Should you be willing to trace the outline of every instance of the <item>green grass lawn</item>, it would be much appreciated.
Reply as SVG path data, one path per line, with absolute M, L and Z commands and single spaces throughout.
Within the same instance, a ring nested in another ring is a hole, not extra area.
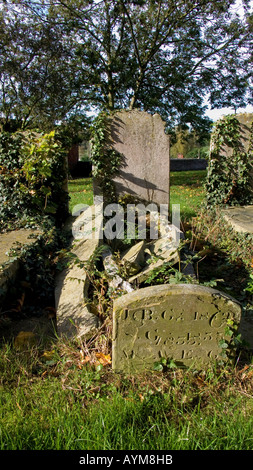
M 243 370 L 210 367 L 205 370 L 195 371 L 174 369 L 166 372 L 157 372 L 128 376 L 113 373 L 108 366 L 97 370 L 84 363 L 80 351 L 85 351 L 81 344 L 66 344 L 60 342 L 52 347 L 51 354 L 43 355 L 41 350 L 18 351 L 8 346 L 2 346 L 0 358 L 0 450 L 252 450 L 253 423 L 252 366 Z
M 180 204 L 180 208 L 181 216 L 182 220 L 188 220 L 197 215 L 199 209 L 205 197 L 205 192 L 204 185 L 206 177 L 206 170 L 202 171 L 197 171 L 175 172 L 171 172 L 170 185 L 170 205 L 175 204 Z
M 92 205 L 93 203 L 93 193 L 92 178 L 80 178 L 76 179 L 70 179 L 68 182 L 68 186 L 69 194 L 70 198 L 69 205 L 70 212 L 72 212 L 73 207 L 78 204 L 83 204 Z
M 196 215 L 199 208 L 205 196 L 204 184 L 206 175 L 206 171 L 189 171 L 185 172 L 172 172 L 170 182 L 170 206 L 173 204 L 180 204 L 180 207 L 182 220 L 187 219 L 187 220 Z M 81 203 L 89 205 L 93 203 L 93 197 L 92 178 L 82 178 L 70 180 L 68 185 L 70 197 L 70 210 L 71 212 L 74 206 Z

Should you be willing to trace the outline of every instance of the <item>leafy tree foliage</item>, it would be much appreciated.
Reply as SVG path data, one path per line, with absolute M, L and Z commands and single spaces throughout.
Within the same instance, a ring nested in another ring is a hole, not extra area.
M 36 120 L 36 112 L 40 109 L 40 117 L 54 121 L 77 111 L 85 112 L 89 108 L 111 111 L 115 109 L 137 107 L 152 112 L 159 112 L 169 125 L 191 123 L 196 131 L 210 124 L 204 117 L 203 99 L 208 94 L 212 105 L 218 107 L 226 105 L 240 106 L 247 103 L 246 95 L 251 86 L 250 53 L 252 42 L 252 18 L 248 12 L 249 0 L 243 2 L 245 14 L 242 19 L 235 10 L 235 0 L 210 1 L 204 0 L 98 0 L 5 0 L 1 12 L 1 22 L 8 26 L 2 35 L 3 63 L 1 70 L 1 91 L 3 99 L 2 112 L 5 118 L 21 112 L 26 116 L 24 124 L 30 119 Z
M 170 154 L 172 158 L 177 158 L 180 153 L 187 158 L 207 158 L 209 153 L 210 145 L 210 139 L 211 135 L 207 133 L 196 133 L 193 129 L 192 131 L 185 127 L 177 126 L 174 131 L 171 135 L 171 150 Z
M 11 2 L 4 2 L 0 14 L 0 46 L 1 54 L 0 71 L 1 123 L 4 130 L 26 129 L 28 127 L 36 127 L 50 130 L 55 122 L 65 118 L 66 114 L 72 109 L 76 102 L 76 98 L 73 93 L 74 85 L 73 70 L 70 66 L 71 60 L 71 49 L 68 44 L 63 41 L 61 28 L 49 21 L 43 21 L 37 16 L 29 15 L 27 10 L 22 6 L 18 6 Z

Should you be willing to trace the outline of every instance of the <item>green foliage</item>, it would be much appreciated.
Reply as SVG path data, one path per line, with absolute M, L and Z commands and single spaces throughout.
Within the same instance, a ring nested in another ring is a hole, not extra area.
M 66 215 L 67 207 L 67 200 L 68 196 L 63 187 L 66 177 L 65 156 L 65 152 L 61 145 L 55 138 L 54 131 L 48 134 L 26 133 L 12 133 L 2 132 L 0 135 L 0 217 L 2 229 L 12 225 L 19 226 L 29 222 L 39 221 L 44 217 L 50 216 L 54 218 L 57 223 L 61 223 Z
M 253 295 L 253 274 L 251 273 L 249 277 L 249 279 L 247 285 L 245 289 L 245 291 L 251 293 L 249 294 Z
M 110 134 L 109 130 L 110 122 L 110 115 L 106 113 L 100 113 L 93 123 L 92 130 L 92 143 L 91 158 L 93 165 L 93 176 L 96 178 L 97 182 L 103 193 L 104 201 L 112 203 L 117 201 L 114 183 L 111 179 L 118 174 L 122 161 L 122 157 L 120 153 L 113 149 L 110 144 Z
M 247 302 L 252 300 L 253 286 L 252 278 L 253 256 L 253 235 L 249 233 L 241 233 L 234 231 L 233 227 L 226 221 L 222 215 L 220 208 L 216 207 L 215 209 L 202 210 L 197 217 L 193 219 L 192 230 L 188 232 L 191 238 L 189 249 L 197 253 L 202 257 L 198 262 L 196 266 L 200 279 L 207 280 L 215 276 L 218 289 L 222 290 L 236 298 L 241 302 Z
M 154 285 L 165 284 L 169 283 L 169 284 L 192 283 L 194 283 L 194 279 L 190 276 L 186 275 L 180 271 L 180 265 L 178 270 L 168 262 L 162 264 L 162 265 L 153 269 L 149 276 L 144 282 L 144 284 L 149 286 Z M 156 262 L 157 260 L 160 258 L 156 258 Z M 152 267 L 152 262 L 151 265 Z
M 124 107 L 145 109 L 153 113 L 158 112 L 173 126 L 178 122 L 194 124 L 194 128 L 205 128 L 209 121 L 205 117 L 204 96 L 209 95 L 212 106 L 242 106 L 247 103 L 247 96 L 251 82 L 250 8 L 248 0 L 243 1 L 243 15 L 236 15 L 236 0 L 197 0 L 193 2 L 179 2 L 175 0 L 149 0 L 145 1 L 121 0 L 82 1 L 78 0 L 52 1 L 9 0 L 4 2 L 0 14 L 0 35 L 2 61 L 0 65 L 0 107 L 4 122 L 7 126 L 13 116 L 21 129 L 31 126 L 52 126 L 52 122 L 61 121 L 80 110 L 84 112 L 93 107 L 99 110 L 111 110 Z
M 227 319 L 227 325 L 224 332 L 224 338 L 219 341 L 219 347 L 222 349 L 221 356 L 225 361 L 229 360 L 230 361 L 234 361 L 236 354 L 236 352 L 239 346 L 242 346 L 243 342 L 241 336 L 241 334 L 238 334 L 238 324 L 236 324 L 233 320 L 229 319 L 228 321 Z
M 177 365 L 173 359 L 169 358 L 164 358 L 164 356 L 161 360 L 154 363 L 154 368 L 152 368 L 156 371 L 162 372 L 166 372 L 167 370 L 177 368 Z
M 235 205 L 237 204 L 242 205 L 250 203 L 253 196 L 250 181 L 250 171 L 252 171 L 252 145 L 250 145 L 249 151 L 245 152 L 241 142 L 240 128 L 240 124 L 235 115 L 229 115 L 217 122 L 212 139 L 212 147 L 209 159 L 209 165 L 206 185 L 207 197 L 207 203 L 209 206 L 222 204 Z M 223 152 L 223 145 L 228 146 L 232 151 L 231 157 L 226 156 L 225 152 Z M 251 133 L 251 140 L 252 142 L 253 127 Z
M 69 242 L 69 234 L 54 226 L 51 221 L 44 222 L 43 230 L 38 234 L 34 233 L 34 240 L 32 244 L 28 245 L 24 245 L 16 243 L 10 251 L 11 260 L 18 259 L 20 267 L 19 271 L 19 275 L 13 287 L 8 294 L 7 299 L 13 295 L 18 293 L 19 290 L 23 291 L 22 283 L 24 282 L 30 286 L 26 301 L 30 298 L 31 311 L 36 313 L 39 312 L 43 305 L 48 304 L 54 305 L 55 274 L 66 267 L 66 248 Z
M 175 133 L 171 133 L 171 158 L 177 158 L 178 154 L 182 154 L 186 158 L 207 158 L 209 153 L 210 143 L 210 128 L 202 131 L 203 132 L 197 132 L 193 129 L 191 130 L 187 127 L 177 126 L 174 132 Z

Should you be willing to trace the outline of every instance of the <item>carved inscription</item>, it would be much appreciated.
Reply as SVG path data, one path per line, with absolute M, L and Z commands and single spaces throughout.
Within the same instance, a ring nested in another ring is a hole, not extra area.
M 191 286 L 193 290 L 184 291 L 185 286 L 157 286 L 143 289 L 138 292 L 132 293 L 122 297 L 115 302 L 114 311 L 113 365 L 114 368 L 135 368 L 140 369 L 151 365 L 162 357 L 172 358 L 184 366 L 190 364 L 194 361 L 206 362 L 219 357 L 221 350 L 219 346 L 219 341 L 225 337 L 225 329 L 228 318 L 238 321 L 240 314 L 240 306 L 232 299 L 211 289 L 199 286 Z

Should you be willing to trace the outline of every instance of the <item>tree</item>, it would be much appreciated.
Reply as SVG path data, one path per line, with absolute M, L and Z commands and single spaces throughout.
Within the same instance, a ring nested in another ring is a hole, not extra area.
M 206 132 L 198 133 L 193 129 L 189 129 L 188 127 L 177 126 L 171 136 L 171 158 L 177 158 L 179 154 L 183 154 L 184 157 L 189 158 L 206 158 L 208 154 L 210 146 L 210 134 Z
M 0 94 L 1 98 L 0 111 L 2 127 L 7 130 L 11 127 L 24 129 L 31 126 L 49 129 L 54 125 L 57 120 L 64 119 L 69 110 L 77 103 L 72 89 L 71 96 L 69 92 L 73 87 L 74 79 L 71 64 L 73 58 L 70 53 L 71 48 L 62 42 L 62 33 L 59 27 L 51 26 L 50 22 L 44 22 L 35 16 L 27 15 L 27 10 L 22 6 L 17 7 L 10 2 L 4 2 L 0 14 L 0 48 L 1 52 L 0 73 Z
M 41 102 L 44 110 L 48 108 L 55 118 L 88 107 L 112 111 L 119 108 L 140 108 L 152 112 L 159 112 L 169 125 L 191 123 L 196 131 L 209 125 L 208 119 L 204 117 L 203 99 L 208 92 L 212 105 L 219 106 L 230 103 L 236 106 L 246 101 L 246 95 L 251 86 L 250 64 L 251 60 L 249 47 L 252 41 L 252 22 L 248 10 L 249 0 L 244 1 L 245 14 L 242 19 L 233 9 L 236 0 L 193 0 L 90 0 L 22 0 L 6 1 L 7 9 L 26 15 L 26 20 L 21 28 L 28 28 L 35 41 L 24 48 L 28 57 L 36 51 L 32 62 L 27 61 L 27 70 L 33 69 L 34 63 L 43 64 L 46 90 Z M 32 90 L 34 82 L 38 85 L 36 90 L 42 89 L 37 80 L 25 77 L 27 91 Z M 42 39 L 42 30 L 45 38 L 44 49 L 35 48 Z M 51 88 L 47 86 L 48 81 L 45 69 L 51 80 Z M 14 38 L 11 42 L 13 48 L 18 41 Z M 12 70 L 8 74 L 11 81 Z M 58 105 L 53 109 L 56 99 Z M 16 77 L 17 84 L 21 78 Z M 13 12 L 10 16 L 12 22 Z

